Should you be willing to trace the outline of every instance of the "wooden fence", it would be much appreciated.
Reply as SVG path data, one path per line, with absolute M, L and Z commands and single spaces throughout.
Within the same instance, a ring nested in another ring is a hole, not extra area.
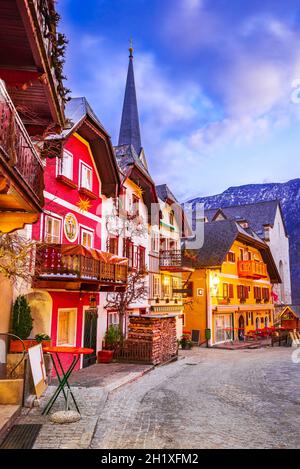
M 141 342 L 126 341 L 116 349 L 114 353 L 114 358 L 121 361 L 132 362 L 146 363 L 153 364 L 152 355 L 152 342 Z

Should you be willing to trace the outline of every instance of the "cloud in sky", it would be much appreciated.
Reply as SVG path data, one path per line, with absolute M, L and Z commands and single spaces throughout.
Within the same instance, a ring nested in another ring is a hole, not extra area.
M 131 36 L 133 24 L 137 42 L 134 64 L 142 133 L 142 140 L 153 176 L 158 183 L 168 182 L 178 196 L 184 198 L 196 193 L 207 194 L 226 189 L 228 185 L 269 180 L 271 164 L 273 180 L 292 177 L 299 165 L 295 157 L 296 149 L 289 144 L 300 145 L 300 137 L 296 131 L 299 125 L 300 105 L 292 104 L 290 99 L 292 81 L 300 77 L 300 34 L 297 29 L 295 1 L 286 0 L 285 5 L 276 0 L 257 1 L 233 0 L 224 8 L 223 0 L 166 0 L 163 5 L 156 0 L 152 2 L 152 17 L 143 11 L 144 0 L 131 0 L 132 22 L 122 21 L 124 3 L 120 0 L 113 1 L 120 6 L 118 25 L 109 0 L 94 1 L 95 9 L 90 8 L 90 19 L 78 22 L 67 3 L 63 8 L 64 27 L 71 40 L 68 53 L 67 70 L 73 95 L 85 95 L 116 143 L 120 123 L 128 60 L 124 47 L 124 40 Z M 285 157 L 290 159 L 290 172 L 279 164 L 274 165 L 274 158 L 280 158 L 278 149 L 286 148 Z M 246 155 L 250 166 L 259 161 L 259 169 L 251 169 L 244 173 L 240 163 Z M 99 10 L 100 2 L 104 20 L 97 16 L 99 27 L 92 27 L 90 22 Z M 216 168 L 222 168 L 222 178 L 216 177 Z M 89 17 L 86 10 L 82 18 Z M 78 1 L 74 0 L 74 10 Z

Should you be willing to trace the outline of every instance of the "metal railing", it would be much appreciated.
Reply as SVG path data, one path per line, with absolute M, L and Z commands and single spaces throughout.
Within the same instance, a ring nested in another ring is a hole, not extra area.
M 8 377 L 12 377 L 14 372 L 21 364 L 24 361 L 26 353 L 26 350 L 24 342 L 20 337 L 12 333 L 6 333 L 0 332 L 0 336 L 4 336 L 13 337 L 21 342 L 23 347 L 22 356 L 21 358 L 12 369 L 13 370 L 10 370 Z
M 18 175 L 27 185 L 30 190 L 36 197 L 40 205 L 43 206 L 43 196 L 44 180 L 43 178 L 44 170 L 42 162 L 32 143 L 30 138 L 14 105 L 9 95 L 6 90 L 4 82 L 0 79 L 0 146 L 6 162 Z

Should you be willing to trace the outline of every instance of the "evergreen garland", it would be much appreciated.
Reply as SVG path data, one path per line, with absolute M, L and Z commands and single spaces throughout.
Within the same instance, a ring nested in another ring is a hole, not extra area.
M 22 339 L 27 339 L 30 334 L 33 327 L 33 320 L 31 314 L 31 309 L 25 296 L 21 295 L 17 297 L 13 307 L 12 329 L 12 333 L 16 335 Z

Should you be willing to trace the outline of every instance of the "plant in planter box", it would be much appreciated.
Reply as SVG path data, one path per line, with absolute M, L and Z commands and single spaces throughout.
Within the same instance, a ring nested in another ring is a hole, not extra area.
M 23 352 L 24 347 L 26 351 L 30 347 L 37 344 L 35 340 L 27 339 L 31 332 L 33 325 L 33 319 L 32 319 L 30 306 L 25 296 L 21 294 L 16 300 L 13 307 L 12 320 L 12 333 L 22 339 L 23 343 L 17 339 L 10 339 L 10 352 Z
M 35 339 L 38 344 L 41 343 L 43 347 L 50 346 L 51 346 L 51 337 L 48 335 L 44 333 L 40 333 L 35 335 Z
M 27 339 L 29 336 L 33 327 L 33 320 L 31 314 L 31 309 L 29 304 L 24 294 L 17 297 L 13 307 L 12 329 L 12 333 L 16 335 L 22 339 Z
M 110 325 L 107 331 L 106 332 L 104 340 L 104 345 L 103 350 L 98 352 L 98 362 L 101 363 L 108 363 L 112 361 L 114 352 L 118 346 L 122 341 L 123 337 L 121 333 L 120 329 L 118 326 Z

